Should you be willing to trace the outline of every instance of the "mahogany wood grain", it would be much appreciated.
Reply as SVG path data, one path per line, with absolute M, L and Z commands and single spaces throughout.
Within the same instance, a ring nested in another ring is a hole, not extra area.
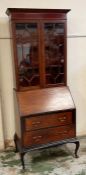
M 43 128 L 51 127 L 55 126 L 59 126 L 71 124 L 73 123 L 73 117 L 72 119 L 73 115 L 71 110 L 71 113 L 70 111 L 68 112 L 63 112 L 50 114 L 44 115 L 46 114 L 38 115 L 37 115 L 33 117 L 25 118 L 25 124 L 24 128 L 25 126 L 25 131 L 35 130 Z
M 45 144 L 49 143 L 62 140 L 71 138 L 75 137 L 75 129 L 73 125 L 71 125 L 67 126 L 56 127 L 44 129 L 28 132 L 23 132 L 23 143 L 22 141 L 23 146 L 27 147 L 32 146 L 36 146 L 40 144 L 44 144 L 47 143 Z
M 23 116 L 28 116 L 34 114 L 44 113 L 51 112 L 60 111 L 62 110 L 73 109 L 75 108 L 74 103 L 73 101 L 69 90 L 68 87 L 53 87 L 55 88 L 50 88 L 40 89 L 24 92 L 17 92 L 18 103 L 19 107 L 20 114 L 21 118 Z

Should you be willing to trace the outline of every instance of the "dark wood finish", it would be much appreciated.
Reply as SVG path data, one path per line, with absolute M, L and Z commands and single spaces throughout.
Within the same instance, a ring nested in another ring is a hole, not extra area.
M 48 88 L 40 89 L 29 91 L 17 92 L 17 96 L 19 104 L 19 108 L 21 116 L 25 116 L 43 113 L 52 112 L 64 110 L 73 109 L 75 108 L 75 106 L 71 97 L 70 92 L 68 88 L 68 87 L 56 87 L 52 88 Z
M 42 149 L 63 144 L 68 143 L 73 143 L 76 145 L 75 152 L 75 157 L 78 157 L 77 153 L 79 148 L 79 142 L 76 137 L 76 109 L 69 89 L 67 86 L 67 13 L 71 10 L 65 9 L 25 9 L 9 8 L 6 12 L 10 19 L 11 26 L 12 32 L 13 45 L 14 57 L 15 70 L 16 80 L 16 89 L 14 90 L 15 108 L 15 115 L 16 131 L 14 137 L 16 152 L 19 152 L 23 168 L 25 170 L 24 157 L 25 153 L 38 149 Z
M 70 125 L 68 126 L 55 127 L 43 129 L 34 131 L 26 132 L 23 133 L 23 146 L 27 147 L 30 146 L 36 146 L 40 144 L 44 144 L 51 143 L 57 141 L 63 140 L 65 139 L 74 138 L 75 136 L 75 130 L 73 126 Z
M 21 20 L 34 19 L 41 19 L 39 18 L 43 19 L 46 18 L 51 19 L 55 19 L 55 18 L 59 19 L 63 18 L 61 19 L 66 19 L 66 13 L 67 13 L 71 10 L 67 9 L 28 9 L 24 8 L 26 9 L 22 8 L 8 8 L 6 12 L 7 15 L 10 16 L 11 16 L 12 20 L 16 20 L 14 19 L 18 20 L 23 19 Z
M 69 10 L 67 9 L 23 9 L 9 8 L 6 13 L 10 16 L 12 28 L 12 33 L 14 52 L 15 71 L 16 77 L 16 86 L 17 90 L 21 91 L 24 90 L 38 88 L 42 88 L 66 85 L 67 82 L 66 77 L 67 77 L 66 58 L 66 15 Z
M 55 126 L 60 126 L 68 124 L 72 124 L 73 122 L 72 116 L 72 112 L 68 111 L 70 112 L 66 112 L 60 113 L 62 112 L 58 113 L 49 114 L 41 115 L 37 115 L 33 117 L 28 118 L 30 119 L 26 118 L 25 119 L 25 131 L 35 130 L 38 129 L 50 127 Z

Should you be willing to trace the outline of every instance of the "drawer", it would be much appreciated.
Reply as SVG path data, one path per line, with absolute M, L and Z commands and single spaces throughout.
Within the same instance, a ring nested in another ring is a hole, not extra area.
M 62 113 L 57 113 L 42 115 L 37 116 L 28 118 L 25 118 L 24 126 L 26 131 L 34 130 L 37 129 L 51 127 L 55 126 L 59 126 L 67 124 L 71 124 L 72 122 L 72 112 L 60 112 Z
M 64 126 L 60 127 L 49 128 L 38 130 L 28 132 L 24 132 L 23 135 L 23 146 L 27 147 L 29 146 L 33 146 L 42 144 L 46 144 L 62 140 L 71 138 L 75 137 L 75 131 L 74 126 Z

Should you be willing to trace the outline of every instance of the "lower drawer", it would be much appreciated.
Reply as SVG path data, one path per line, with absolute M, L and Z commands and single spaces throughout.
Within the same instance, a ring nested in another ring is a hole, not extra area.
M 43 144 L 45 144 L 58 141 L 71 138 L 75 137 L 75 129 L 73 125 L 69 125 L 71 126 L 65 126 L 50 128 L 38 130 L 30 132 L 24 132 L 23 135 L 23 143 L 22 143 L 24 147 L 33 146 Z

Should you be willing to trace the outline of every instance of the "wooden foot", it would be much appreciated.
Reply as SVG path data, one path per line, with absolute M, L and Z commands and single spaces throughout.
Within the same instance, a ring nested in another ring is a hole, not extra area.
M 79 145 L 80 147 L 80 142 L 76 139 L 70 141 L 67 143 L 74 143 L 76 146 L 74 154 L 75 154 L 75 158 L 78 158 L 79 157 L 77 153 L 78 153 Z

